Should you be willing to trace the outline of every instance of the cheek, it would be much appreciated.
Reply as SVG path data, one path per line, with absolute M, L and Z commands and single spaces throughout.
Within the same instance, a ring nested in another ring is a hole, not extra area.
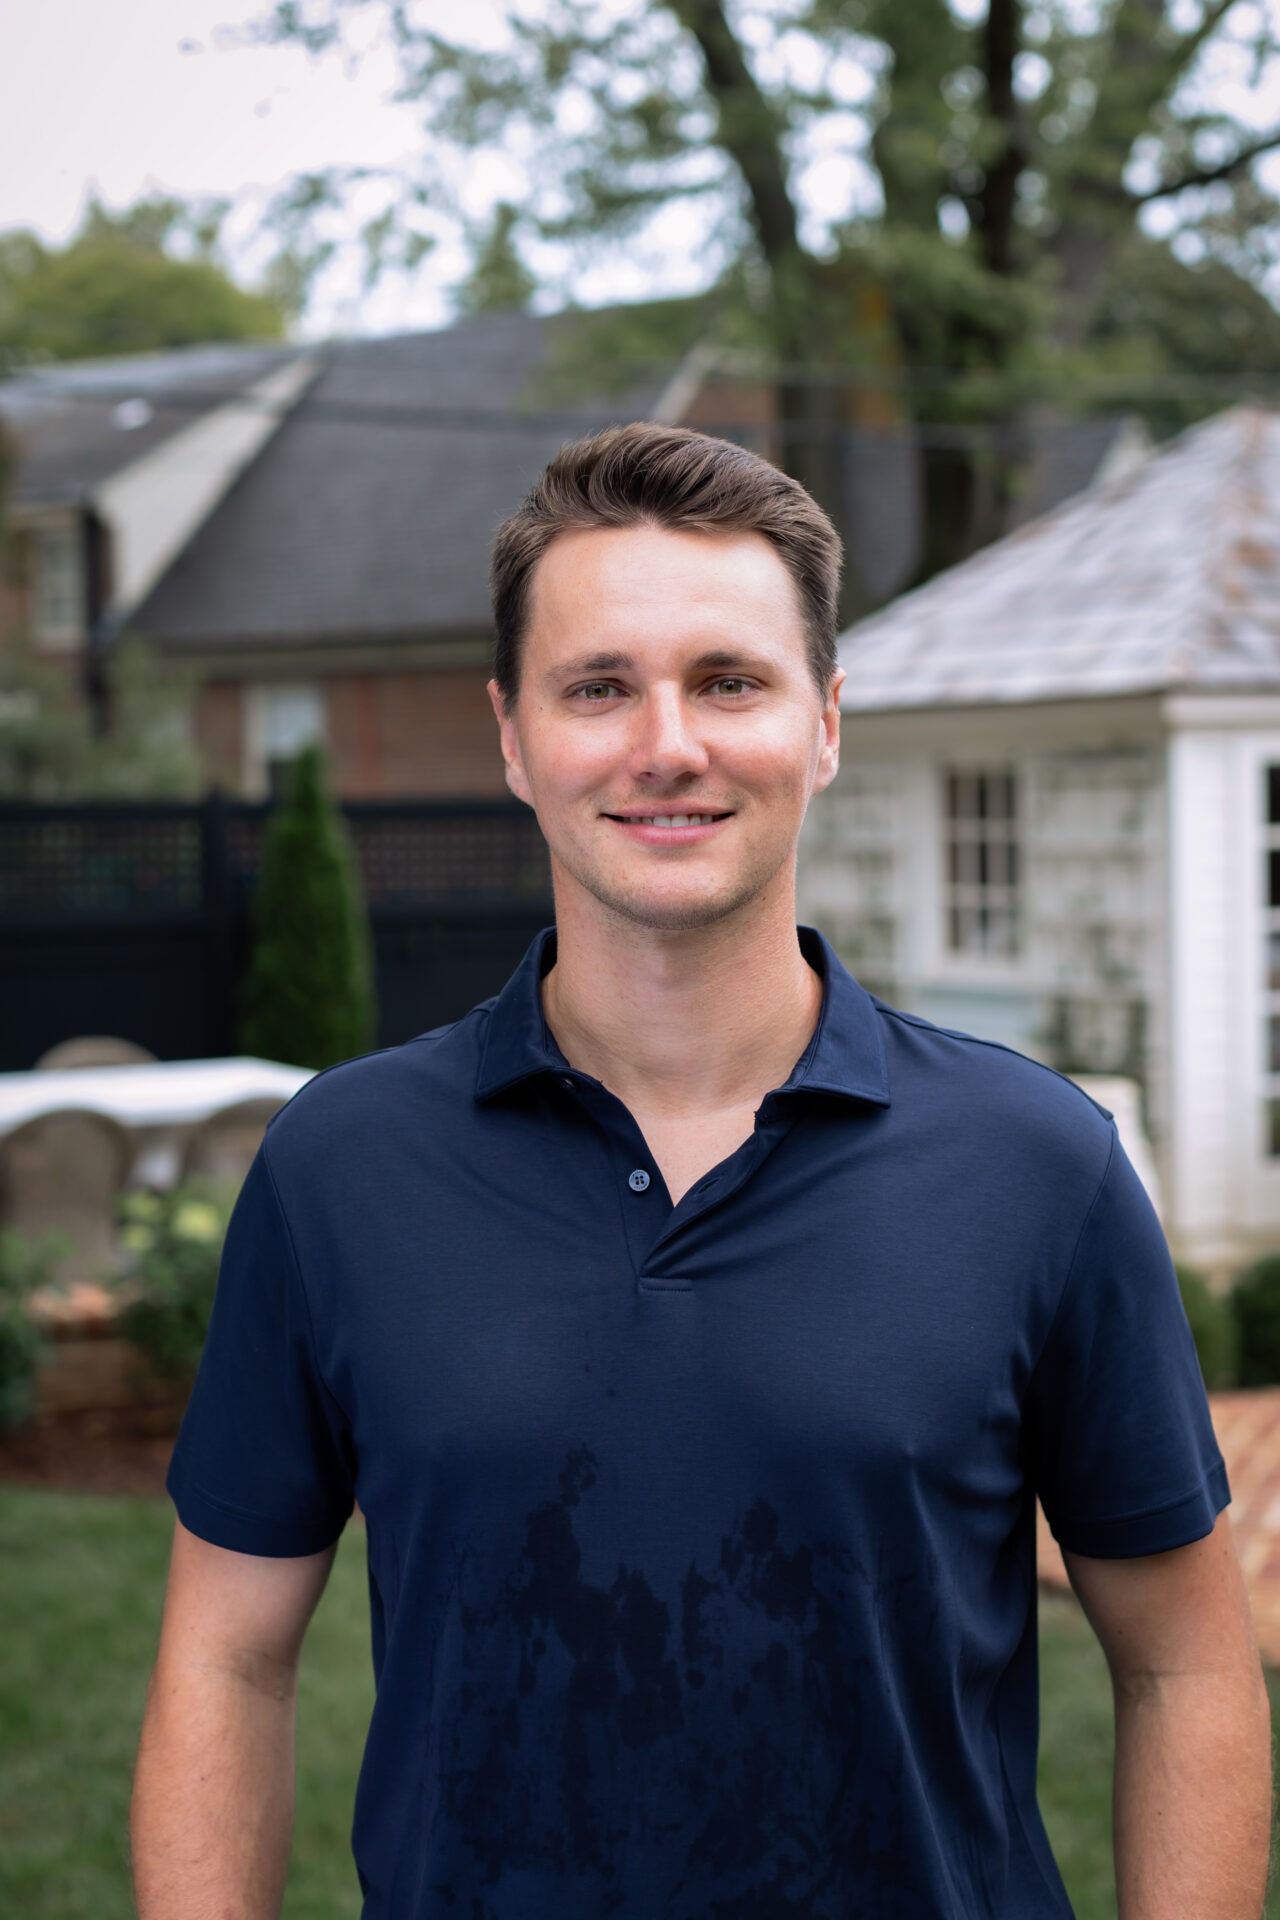
M 726 756 L 726 761 L 745 783 L 779 796 L 786 792 L 808 795 L 818 764 L 818 746 L 816 738 L 809 730 L 798 728 L 781 739 L 775 734 L 765 735 L 752 742 L 738 742 L 738 752 Z
M 540 800 L 551 808 L 571 802 L 597 789 L 616 757 L 602 751 L 603 743 L 598 737 L 557 738 L 553 735 L 544 737 L 535 744 L 525 762 L 531 783 Z

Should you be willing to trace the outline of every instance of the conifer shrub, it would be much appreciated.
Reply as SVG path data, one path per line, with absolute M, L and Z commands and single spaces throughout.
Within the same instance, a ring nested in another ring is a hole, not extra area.
M 1179 1265 L 1175 1268 L 1183 1304 L 1192 1334 L 1206 1388 L 1216 1390 L 1232 1387 L 1236 1382 L 1238 1361 L 1236 1321 L 1230 1299 L 1213 1293 L 1205 1276 L 1195 1268 Z
M 261 875 L 252 910 L 253 945 L 242 997 L 239 1042 L 243 1052 L 317 1070 L 371 1048 L 376 1027 L 371 936 L 345 823 L 326 791 L 323 760 L 317 747 L 307 747 L 293 764 L 284 801 L 270 813 L 265 834 Z
M 1239 1278 L 1231 1296 L 1239 1345 L 1239 1384 L 1248 1387 L 1280 1383 L 1280 1254 L 1270 1254 L 1259 1260 Z

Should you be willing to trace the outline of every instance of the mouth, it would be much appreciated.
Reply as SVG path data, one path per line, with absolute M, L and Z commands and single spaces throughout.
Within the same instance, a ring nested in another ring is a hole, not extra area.
M 713 825 L 719 821 L 730 817 L 729 812 L 673 812 L 669 813 L 626 814 L 611 813 L 604 816 L 623 825 L 650 826 L 665 829 Z

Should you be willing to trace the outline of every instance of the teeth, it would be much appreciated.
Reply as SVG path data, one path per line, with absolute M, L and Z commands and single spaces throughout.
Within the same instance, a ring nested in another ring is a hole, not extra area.
M 714 821 L 715 816 L 711 814 L 687 814 L 681 813 L 668 816 L 653 816 L 645 817 L 644 823 L 662 827 L 682 827 L 691 825 L 710 824 Z

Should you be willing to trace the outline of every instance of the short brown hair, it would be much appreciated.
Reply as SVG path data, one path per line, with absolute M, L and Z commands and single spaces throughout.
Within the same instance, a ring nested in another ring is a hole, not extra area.
M 519 509 L 497 529 L 489 573 L 496 630 L 493 675 L 505 706 L 513 707 L 518 693 L 521 655 L 535 566 L 558 535 L 575 530 L 652 525 L 679 531 L 757 533 L 769 540 L 789 570 L 797 590 L 806 628 L 810 669 L 824 698 L 836 667 L 837 601 L 841 560 L 840 539 L 827 516 L 799 483 L 758 455 L 731 442 L 684 428 L 638 423 L 606 430 L 565 446 L 550 463 Z

